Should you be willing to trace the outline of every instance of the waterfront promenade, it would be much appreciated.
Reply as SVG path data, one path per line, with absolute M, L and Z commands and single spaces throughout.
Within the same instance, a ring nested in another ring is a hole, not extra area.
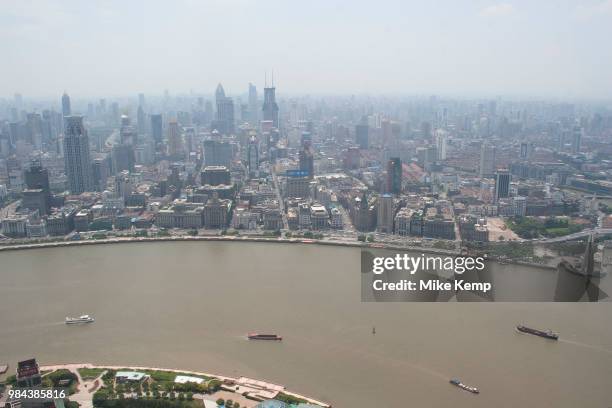
M 228 397 L 252 404 L 245 407 L 257 405 L 257 401 L 248 400 L 241 395 L 250 390 L 255 390 L 264 393 L 277 393 L 280 389 L 285 394 L 306 401 L 311 404 L 326 408 L 331 408 L 329 404 L 315 399 L 286 390 L 284 386 L 256 380 L 248 379 L 243 377 L 237 378 L 204 372 L 187 370 L 171 369 L 155 367 L 129 366 L 97 365 L 89 363 L 71 363 L 69 364 L 46 365 L 40 366 L 40 371 L 53 371 L 63 369 L 68 370 L 76 375 L 79 383 L 76 393 L 70 396 L 71 400 L 78 402 L 81 408 L 93 408 L 93 402 L 92 401 L 94 393 L 104 385 L 102 379 L 107 370 L 162 371 L 185 375 L 185 374 L 204 377 L 218 380 L 225 384 L 232 384 L 231 388 L 223 385 L 221 390 L 210 395 L 194 394 L 194 398 L 199 399 L 215 400 L 220 397 Z M 84 380 L 81 376 L 79 369 L 99 369 L 104 370 L 96 378 Z M 240 389 L 240 394 L 233 392 L 236 389 Z M 239 387 L 234 387 L 234 384 L 239 384 Z

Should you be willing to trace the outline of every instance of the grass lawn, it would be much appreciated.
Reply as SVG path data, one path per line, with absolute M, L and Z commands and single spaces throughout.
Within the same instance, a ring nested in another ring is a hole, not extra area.
M 105 371 L 104 369 L 98 368 L 79 368 L 78 371 L 81 376 L 83 380 L 91 380 L 97 378 L 101 373 Z

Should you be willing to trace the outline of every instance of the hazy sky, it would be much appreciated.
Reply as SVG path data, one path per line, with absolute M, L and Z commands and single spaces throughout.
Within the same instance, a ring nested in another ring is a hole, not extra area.
M 75 97 L 132 95 L 137 93 L 160 94 L 167 88 L 171 93 L 196 92 L 213 93 L 218 82 L 222 82 L 227 94 L 245 93 L 249 81 L 263 88 L 264 73 L 274 69 L 278 93 L 347 93 L 505 95 L 608 98 L 612 96 L 612 0 L 567 1 L 563 0 L 496 1 L 320 0 L 178 0 L 170 1 L 0 0 L 0 97 L 10 97 L 18 91 L 26 97 L 59 95 L 65 90 Z

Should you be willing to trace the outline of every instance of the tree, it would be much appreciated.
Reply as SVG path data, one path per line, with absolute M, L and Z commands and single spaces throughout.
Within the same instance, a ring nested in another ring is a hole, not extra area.
M 224 406 L 225 401 L 223 400 L 225 399 L 220 398 L 216 400 L 217 405 L 220 406 Z

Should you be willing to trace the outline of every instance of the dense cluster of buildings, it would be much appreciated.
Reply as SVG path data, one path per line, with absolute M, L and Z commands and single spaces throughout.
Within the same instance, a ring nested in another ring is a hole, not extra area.
M 0 191 L 2 236 L 10 238 L 39 238 L 91 231 L 235 230 L 255 233 L 298 230 L 327 233 L 370 233 L 450 240 L 486 241 L 494 238 L 489 231 L 491 219 L 569 216 L 587 225 L 601 224 L 606 199 L 612 197 L 611 164 L 612 115 L 603 108 L 526 102 L 497 101 L 413 100 L 406 104 L 392 104 L 385 100 L 315 101 L 304 97 L 277 101 L 275 86 L 265 86 L 263 101 L 258 98 L 256 87 L 250 83 L 247 98 L 228 96 L 220 84 L 210 100 L 204 96 L 172 97 L 167 93 L 148 102 L 142 94 L 136 99 L 73 102 L 65 93 L 57 106 L 39 112 L 20 97 L 0 103 Z

